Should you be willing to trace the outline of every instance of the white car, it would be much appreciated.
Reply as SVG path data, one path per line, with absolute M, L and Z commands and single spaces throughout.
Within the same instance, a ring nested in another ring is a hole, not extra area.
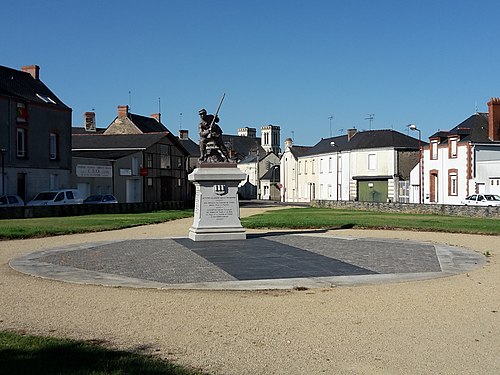
M 466 205 L 485 206 L 500 206 L 500 197 L 499 195 L 489 194 L 476 194 L 466 197 L 463 201 L 462 199 L 462 204 Z
M 24 202 L 19 196 L 15 195 L 1 195 L 0 198 L 0 207 L 9 207 L 24 206 Z
M 74 189 L 62 189 L 64 190 L 45 191 L 38 193 L 32 200 L 27 203 L 27 206 L 34 206 L 57 205 L 80 204 L 84 203 L 79 191 L 80 190 Z

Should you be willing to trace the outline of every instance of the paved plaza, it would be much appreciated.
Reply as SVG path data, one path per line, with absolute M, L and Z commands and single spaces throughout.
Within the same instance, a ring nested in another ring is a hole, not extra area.
M 309 288 L 396 282 L 427 279 L 465 273 L 484 264 L 485 260 L 482 255 L 458 247 L 402 240 L 338 237 L 318 231 L 300 232 L 274 232 L 249 234 L 247 240 L 207 241 L 194 241 L 182 237 L 157 238 L 89 243 L 31 253 L 11 260 L 10 264 L 15 270 L 38 277 L 78 283 L 146 288 L 207 289 L 233 289 L 237 290 Z

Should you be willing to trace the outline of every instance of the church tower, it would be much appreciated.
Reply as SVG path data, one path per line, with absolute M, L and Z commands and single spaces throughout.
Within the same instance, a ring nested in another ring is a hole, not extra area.
M 273 125 L 269 125 L 261 127 L 261 144 L 262 148 L 268 152 L 272 152 L 277 155 L 281 154 L 280 153 L 280 127 Z

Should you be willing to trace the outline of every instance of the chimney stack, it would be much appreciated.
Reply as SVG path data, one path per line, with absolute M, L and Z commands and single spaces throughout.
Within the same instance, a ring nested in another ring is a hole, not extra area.
M 355 128 L 351 128 L 347 130 L 347 138 L 349 142 L 356 133 L 357 133 L 357 129 Z
M 124 118 L 128 117 L 129 111 L 128 113 L 129 109 L 128 105 L 122 105 L 118 106 L 118 118 Z
M 188 130 L 179 130 L 179 139 L 183 140 L 187 140 L 188 138 Z
M 21 71 L 29 73 L 33 78 L 38 80 L 39 78 L 39 73 L 40 67 L 37 65 L 31 65 L 27 66 L 23 66 Z
M 160 113 L 156 113 L 149 115 L 156 120 L 156 121 L 160 123 L 161 115 Z
M 84 127 L 86 132 L 94 132 L 96 131 L 96 127 L 95 112 L 85 112 L 84 115 Z
M 290 147 L 293 145 L 293 141 L 292 138 L 286 138 L 285 141 L 285 148 Z
M 488 136 L 491 141 L 500 141 L 500 98 L 491 98 L 488 103 L 488 132 L 489 130 Z

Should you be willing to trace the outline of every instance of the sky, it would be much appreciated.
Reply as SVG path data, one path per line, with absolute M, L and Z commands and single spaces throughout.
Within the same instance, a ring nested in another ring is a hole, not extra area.
M 496 0 L 442 0 L 438 1 L 374 0 L 216 0 L 70 1 L 54 0 L 47 2 L 28 0 L 21 2 L 9 1 L 2 5 L 0 65 L 18 69 L 25 65 L 40 65 L 40 79 L 73 111 L 73 126 L 83 126 L 83 112 L 95 111 L 97 127 L 106 127 L 115 119 L 118 105 L 130 105 L 132 113 L 144 115 L 161 112 L 162 122 L 176 136 L 181 128 L 189 130 L 189 137 L 197 141 L 198 109 L 203 108 L 215 113 L 222 95 L 226 95 L 219 113 L 221 128 L 228 134 L 237 134 L 237 128 L 246 126 L 256 128 L 259 136 L 261 126 L 272 124 L 281 126 L 281 143 L 289 136 L 297 145 L 314 145 L 323 138 L 344 134 L 349 129 L 392 129 L 418 137 L 417 132 L 408 131 L 407 124 L 416 124 L 424 140 L 439 130 L 449 130 L 477 111 L 486 112 L 488 99 L 500 96 L 498 21 L 500 3 Z

